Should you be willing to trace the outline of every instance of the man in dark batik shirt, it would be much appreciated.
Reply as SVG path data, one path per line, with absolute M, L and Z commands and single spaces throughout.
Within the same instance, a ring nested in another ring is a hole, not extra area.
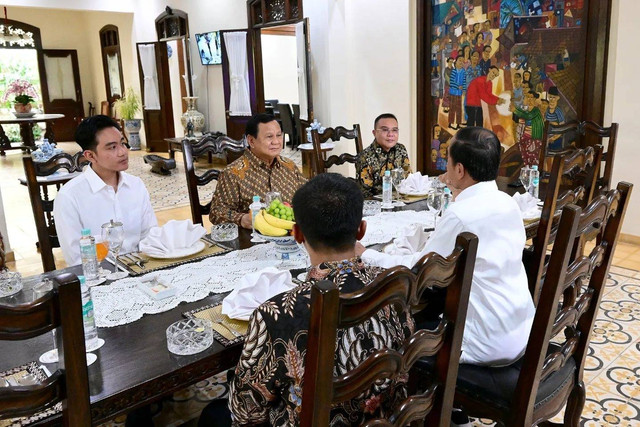
M 291 291 L 275 296 L 256 309 L 251 317 L 241 357 L 230 384 L 229 407 L 234 425 L 269 423 L 274 426 L 298 426 L 301 408 L 307 338 L 310 319 L 310 298 L 312 283 L 319 280 L 329 280 L 335 283 L 343 293 L 354 292 L 370 284 L 383 269 L 367 266 L 355 254 L 355 243 L 365 234 L 366 224 L 362 219 L 363 197 L 356 184 L 340 175 L 327 173 L 317 176 L 300 188 L 293 198 L 293 206 L 297 223 L 294 229 L 294 235 L 297 241 L 304 244 L 309 254 L 313 267 L 308 274 L 306 283 Z M 398 311 L 389 306 L 375 314 L 369 321 L 346 330 L 338 329 L 337 334 L 334 373 L 338 375 L 354 369 L 373 349 L 384 348 L 399 349 L 404 340 L 414 332 L 414 323 L 410 314 Z M 345 426 L 358 425 L 372 416 L 388 417 L 399 402 L 406 397 L 405 382 L 387 380 L 354 399 L 332 407 L 330 418 L 330 426 Z M 213 414 L 206 407 L 199 425 L 220 425 L 221 414 Z
M 374 127 L 373 134 L 375 138 L 373 142 L 359 154 L 356 163 L 356 178 L 365 196 L 372 196 L 382 193 L 382 181 L 385 171 L 399 168 L 404 170 L 405 178 L 411 171 L 410 163 L 405 145 L 398 143 L 399 130 L 397 119 L 393 114 L 386 113 L 377 117 L 374 123 Z

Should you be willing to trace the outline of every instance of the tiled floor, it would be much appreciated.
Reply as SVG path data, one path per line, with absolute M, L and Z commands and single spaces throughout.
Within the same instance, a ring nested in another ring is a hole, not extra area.
M 582 425 L 595 426 L 609 425 L 622 426 L 640 426 L 640 245 L 620 242 L 614 255 L 613 267 L 600 308 L 584 375 L 587 392 L 587 400 L 583 414 Z M 21 155 L 14 151 L 0 159 L 0 182 L 10 240 L 16 259 L 8 264 L 10 269 L 20 271 L 24 276 L 42 273 L 42 267 L 39 255 L 35 249 L 36 233 L 26 188 L 18 183 L 17 178 L 23 175 Z M 156 215 L 159 223 L 163 224 L 172 219 L 186 219 L 191 217 L 188 206 L 158 209 Z M 62 268 L 64 264 L 60 250 L 56 249 L 54 253 L 57 265 Z M 70 142 L 62 146 L 70 152 L 75 152 L 78 147 Z M 146 152 L 132 152 L 131 157 L 142 157 Z M 295 161 L 300 162 L 299 153 L 289 153 Z M 490 421 L 485 422 L 477 421 L 474 425 L 492 425 Z M 203 391 L 194 389 L 196 398 Z M 177 162 L 182 164 L 182 158 L 178 152 Z M 173 400 L 184 401 L 179 395 Z M 205 218 L 205 227 L 210 225 Z M 175 426 L 180 423 L 168 423 Z

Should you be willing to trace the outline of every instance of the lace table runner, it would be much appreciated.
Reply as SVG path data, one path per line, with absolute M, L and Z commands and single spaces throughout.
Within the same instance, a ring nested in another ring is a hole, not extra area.
M 272 266 L 284 270 L 307 267 L 307 257 L 301 252 L 293 259 L 285 261 L 278 259 L 273 242 L 254 246 L 248 249 L 235 251 L 219 256 L 211 257 L 198 262 L 181 265 L 171 269 L 162 271 L 162 279 L 176 288 L 176 295 L 168 298 L 157 300 L 150 298 L 137 288 L 142 276 L 125 278 L 103 286 L 96 286 L 91 288 L 96 326 L 101 327 L 112 327 L 127 324 L 138 320 L 145 314 L 155 314 L 171 310 L 183 302 L 194 302 L 205 298 L 211 293 L 221 293 L 233 290 L 235 283 L 246 274 L 253 273 Z M 366 234 L 362 242 L 365 246 L 387 242 L 402 234 L 405 228 L 418 222 L 426 226 L 432 226 L 433 222 L 431 214 L 427 212 L 401 211 L 399 212 L 384 212 L 375 216 L 365 218 L 368 224 Z

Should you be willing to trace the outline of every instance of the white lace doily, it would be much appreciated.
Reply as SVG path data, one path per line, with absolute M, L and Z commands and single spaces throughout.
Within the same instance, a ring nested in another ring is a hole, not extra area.
M 374 216 L 366 217 L 364 219 L 367 223 L 367 227 L 365 235 L 361 242 L 365 246 L 389 242 L 394 238 L 403 235 L 404 230 L 414 224 L 421 224 L 427 227 L 433 227 L 433 214 L 429 211 L 400 211 L 396 212 L 383 212 Z
M 176 296 L 154 301 L 137 288 L 141 277 L 128 277 L 103 286 L 91 287 L 96 327 L 112 327 L 126 324 L 138 320 L 145 314 L 154 314 L 167 311 L 177 306 L 182 302 L 192 302 L 200 300 L 212 293 L 222 293 L 232 290 L 235 283 L 246 274 L 255 272 L 271 266 L 284 270 L 307 267 L 307 259 L 301 251 L 293 260 L 278 260 L 273 243 L 255 245 L 249 249 L 234 251 L 227 254 L 208 258 L 199 262 L 181 265 L 169 270 L 161 270 L 162 279 L 176 288 Z

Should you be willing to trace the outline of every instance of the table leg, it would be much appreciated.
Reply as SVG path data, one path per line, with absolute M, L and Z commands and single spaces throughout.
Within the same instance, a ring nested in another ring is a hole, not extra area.
M 24 122 L 20 124 L 20 131 L 23 143 L 26 149 L 32 150 L 36 149 L 32 126 L 35 124 L 32 122 Z
M 44 137 L 48 139 L 49 143 L 55 143 L 54 125 L 54 121 L 46 121 L 46 128 Z
M 168 150 L 169 154 L 169 158 L 174 160 L 175 158 L 175 151 L 173 147 L 173 145 L 171 142 L 168 144 L 169 148 Z
M 9 149 L 11 148 L 11 144 L 2 126 L 1 124 L 0 127 L 0 156 L 6 156 L 5 149 Z

